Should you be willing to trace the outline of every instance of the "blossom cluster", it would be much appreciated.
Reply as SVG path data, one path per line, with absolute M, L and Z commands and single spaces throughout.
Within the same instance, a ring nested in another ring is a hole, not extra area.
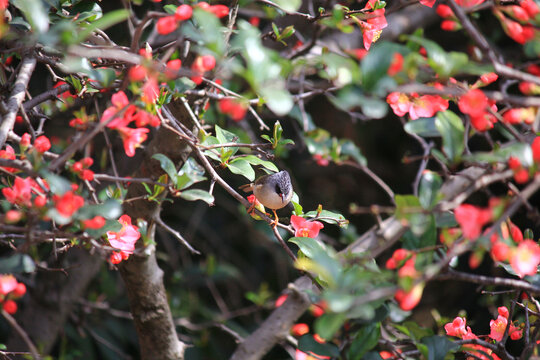
M 523 333 L 521 326 L 516 326 L 513 322 L 508 323 L 509 319 L 509 312 L 507 308 L 503 306 L 498 308 L 498 318 L 490 321 L 490 333 L 488 337 L 495 341 L 501 341 L 507 326 L 508 328 L 508 335 L 513 340 L 517 340 L 521 338 Z M 479 337 L 473 333 L 470 327 L 466 325 L 466 319 L 462 317 L 456 317 L 452 322 L 445 324 L 444 328 L 447 335 L 459 338 L 465 340 L 479 339 Z M 463 347 L 463 349 L 481 359 L 500 359 L 493 351 L 481 345 L 473 344 L 468 344 Z
M 146 140 L 149 129 L 143 126 L 149 125 L 152 126 L 158 126 L 160 122 L 159 118 L 136 106 L 130 103 L 126 95 L 122 90 L 112 95 L 111 100 L 112 105 L 105 110 L 100 121 L 106 123 L 106 127 L 116 130 L 122 138 L 126 155 L 131 157 L 135 155 L 135 150 Z M 151 92 L 157 96 L 158 89 Z M 129 127 L 131 123 L 135 124 L 136 128 Z
M 420 302 L 423 292 L 424 284 L 418 282 L 420 275 L 415 266 L 416 256 L 415 252 L 401 248 L 395 250 L 391 258 L 386 261 L 386 268 L 390 270 L 398 269 L 397 273 L 400 280 L 399 281 L 401 288 L 396 291 L 394 297 L 401 309 L 407 311 L 412 310 Z
M 495 261 L 504 262 L 508 262 L 516 274 L 522 278 L 526 275 L 533 275 L 537 273 L 537 268 L 540 263 L 540 245 L 531 239 L 525 239 L 521 230 L 509 220 L 508 223 L 503 223 L 498 231 L 494 231 L 490 228 L 487 228 L 484 233 L 486 234 L 491 232 L 489 249 L 491 256 Z M 498 199 L 492 199 L 489 206 L 485 208 L 480 207 L 469 204 L 463 204 L 456 208 L 454 212 L 455 217 L 460 227 L 461 232 L 466 239 L 474 241 L 482 235 L 484 227 L 495 219 L 494 213 L 500 212 L 501 206 L 504 207 Z M 441 233 L 441 241 L 450 247 L 459 232 L 455 231 L 449 231 Z M 473 256 L 469 264 L 473 267 L 478 266 L 481 259 Z M 482 249 L 478 248 L 475 254 L 480 254 Z
M 227 16 L 229 12 L 229 8 L 224 5 L 211 5 L 203 1 L 204 2 L 199 2 L 192 6 L 184 4 L 177 7 L 175 11 L 174 15 L 159 18 L 156 24 L 156 29 L 159 34 L 166 35 L 171 33 L 176 30 L 181 22 L 188 20 L 192 17 L 193 9 L 195 7 L 213 14 L 217 17 L 220 18 Z
M 539 34 L 537 28 L 539 23 L 536 17 L 540 12 L 540 8 L 534 0 L 523 0 L 511 5 L 498 5 L 491 7 L 493 13 L 501 24 L 503 30 L 508 36 L 519 44 L 523 44 L 536 38 Z M 441 23 L 441 29 L 448 31 L 453 31 L 461 29 L 461 24 L 449 6 L 445 4 L 439 4 L 436 10 L 437 14 L 444 19 Z M 470 8 L 482 4 L 486 0 L 455 0 L 458 5 L 466 8 Z M 432 7 L 435 1 L 433 0 L 420 0 L 422 4 Z
M 330 359 L 330 357 L 314 353 L 310 351 L 306 352 L 296 349 L 295 356 L 295 360 L 307 360 Z M 310 333 L 310 326 L 306 323 L 296 323 L 291 327 L 290 332 L 294 337 L 299 337 Z M 327 305 L 323 300 L 315 304 L 311 304 L 309 310 L 314 317 L 318 317 L 322 316 L 325 312 Z M 278 297 L 275 302 L 275 308 L 280 307 L 287 300 L 288 296 L 287 294 L 283 294 Z M 313 339 L 320 344 L 324 344 L 326 341 L 322 337 L 317 334 L 313 334 Z
M 0 303 L 4 311 L 10 314 L 16 313 L 17 309 L 17 304 L 14 300 L 21 298 L 26 292 L 26 287 L 24 283 L 19 283 L 13 275 L 7 274 L 0 274 Z
M 117 264 L 124 260 L 128 259 L 135 249 L 135 244 L 140 237 L 141 236 L 137 226 L 132 225 L 131 217 L 127 215 L 122 215 L 118 221 L 123 227 L 117 232 L 109 231 L 107 233 L 107 238 L 110 245 L 116 250 L 110 256 L 109 261 L 113 264 Z

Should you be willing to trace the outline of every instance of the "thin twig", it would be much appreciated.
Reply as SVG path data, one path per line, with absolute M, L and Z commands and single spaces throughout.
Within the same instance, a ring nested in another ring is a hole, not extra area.
M 171 234 L 179 240 L 181 244 L 182 244 L 192 253 L 197 255 L 201 255 L 201 253 L 197 250 L 192 247 L 183 237 L 179 232 L 173 229 L 164 222 L 162 220 L 157 214 L 154 218 L 154 221 L 159 225 L 165 230 Z
M 22 339 L 28 348 L 33 358 L 36 360 L 42 359 L 36 347 L 26 332 L 16 321 L 9 313 L 2 309 L 1 312 L 2 315 L 11 326 L 19 335 Z

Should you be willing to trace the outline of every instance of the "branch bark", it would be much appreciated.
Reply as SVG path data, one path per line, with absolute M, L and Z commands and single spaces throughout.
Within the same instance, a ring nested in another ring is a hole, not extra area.
M 176 331 L 163 282 L 163 272 L 157 264 L 154 245 L 149 245 L 139 254 L 135 254 L 126 261 L 122 262 L 119 267 L 121 275 L 124 281 L 140 344 L 141 360 L 168 360 L 184 358 L 185 344 L 179 340 Z M 140 166 L 132 176 L 148 178 L 156 181 L 163 172 L 157 160 L 152 159 L 152 155 L 159 153 L 164 154 L 176 164 L 182 164 L 187 158 L 191 149 L 185 144 L 180 144 L 177 136 L 165 128 L 161 127 L 147 148 Z M 128 189 L 127 198 L 138 199 L 124 204 L 124 212 L 134 219 L 141 218 L 148 222 L 148 238 L 153 241 L 155 233 L 155 225 L 152 221 L 162 208 L 159 204 L 145 199 L 146 189 L 139 183 L 132 183 Z M 188 119 L 187 114 L 176 114 L 177 119 Z M 137 247 L 144 247 L 140 240 Z
M 7 139 L 8 134 L 13 128 L 18 110 L 22 103 L 25 97 L 25 93 L 32 74 L 36 65 L 36 59 L 34 58 L 27 57 L 22 59 L 18 75 L 6 106 L 7 112 L 3 114 L 0 126 L 0 149 L 3 147 Z

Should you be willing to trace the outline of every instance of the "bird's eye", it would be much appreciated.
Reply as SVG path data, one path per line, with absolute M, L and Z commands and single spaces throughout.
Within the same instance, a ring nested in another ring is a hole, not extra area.
M 282 191 L 279 185 L 280 184 L 276 184 L 275 186 L 275 190 L 277 194 L 282 194 Z

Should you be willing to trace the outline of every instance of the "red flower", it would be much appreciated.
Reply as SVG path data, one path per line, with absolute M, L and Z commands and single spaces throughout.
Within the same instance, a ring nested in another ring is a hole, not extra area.
M 537 136 L 533 141 L 531 145 L 532 152 L 533 154 L 533 158 L 535 162 L 540 163 L 540 136 Z
M 408 250 L 401 248 L 396 250 L 395 250 L 392 256 L 386 263 L 386 268 L 389 269 L 396 269 L 397 267 L 402 265 L 403 260 L 407 259 L 412 253 Z
M 111 103 L 119 110 L 129 105 L 129 101 L 126 94 L 122 91 L 118 91 L 118 92 L 112 95 L 111 98 Z
M 488 99 L 485 94 L 480 89 L 474 89 L 461 96 L 458 102 L 459 109 L 465 114 L 468 114 L 472 116 L 478 116 L 484 113 L 486 108 L 488 105 Z
M 537 268 L 540 263 L 540 249 L 539 245 L 535 242 L 531 240 L 527 239 L 527 240 L 522 241 L 514 251 L 510 258 L 510 264 L 512 268 L 517 274 L 518 276 L 522 278 L 526 275 L 533 275 L 537 273 Z
M 132 157 L 135 155 L 135 150 L 146 140 L 149 129 L 147 128 L 139 128 L 135 129 L 127 127 L 122 127 L 117 129 L 118 130 L 123 140 L 124 148 L 125 152 L 127 156 Z
M 223 5 L 212 5 L 214 6 L 210 6 L 209 11 L 215 15 L 217 16 L 215 17 L 221 18 L 227 16 L 229 12 L 229 8 L 227 6 Z
M 23 151 L 24 150 L 26 149 L 30 146 L 31 142 L 31 137 L 29 133 L 25 133 L 21 136 L 21 140 L 20 145 Z
M 396 92 L 392 92 L 387 96 L 386 100 L 392 109 L 394 113 L 398 116 L 403 116 L 408 113 L 411 106 L 411 103 L 408 96 L 405 94 Z
M 442 30 L 447 31 L 456 31 L 460 29 L 461 27 L 459 23 L 453 20 L 443 20 L 440 26 Z
M 211 55 L 205 55 L 199 58 L 201 63 L 200 68 L 200 69 L 204 71 L 208 71 L 212 70 L 215 66 L 216 65 L 216 61 L 214 57 Z
M 4 150 L 0 150 L 0 159 L 16 160 L 15 150 L 9 145 L 6 145 L 6 149 Z M 18 171 L 18 169 L 9 167 L 0 167 L 0 169 L 2 169 L 8 172 L 14 173 L 14 172 Z
M 292 225 L 295 230 L 295 237 L 306 237 L 315 238 L 319 233 L 320 229 L 324 228 L 324 226 L 321 222 L 317 221 L 309 221 L 300 216 L 292 215 L 290 220 Z
M 16 313 L 17 309 L 17 304 L 12 300 L 6 300 L 2 305 L 4 311 L 8 313 L 8 314 L 12 314 Z
M 309 327 L 307 324 L 303 323 L 299 323 L 294 325 L 293 325 L 291 329 L 291 332 L 293 336 L 301 336 L 306 334 L 309 333 Z
M 515 157 L 511 156 L 508 160 L 508 165 L 510 169 L 516 170 L 520 168 L 521 168 L 521 164 L 519 159 Z
M 119 253 L 122 259 L 127 259 L 133 252 L 135 248 L 135 244 L 140 237 L 140 234 L 137 227 L 131 224 L 131 218 L 127 215 L 122 215 L 118 220 L 122 227 L 120 231 L 116 232 L 108 231 L 107 236 L 110 246 L 121 251 Z M 114 260 L 118 260 L 118 256 L 116 255 Z M 112 263 L 112 256 L 111 261 Z
M 224 98 L 219 101 L 218 106 L 220 111 L 224 114 L 228 114 L 234 121 L 239 122 L 244 118 L 247 111 L 247 106 L 242 102 L 229 98 Z
M 494 11 L 495 15 L 499 18 L 504 31 L 509 37 L 520 44 L 523 44 L 528 41 L 534 38 L 534 30 L 532 26 L 526 25 L 524 26 L 517 22 L 510 19 L 505 16 L 499 11 Z
M 157 81 L 154 77 L 150 77 L 145 83 L 142 88 L 142 93 L 141 100 L 145 103 L 150 105 L 155 103 L 159 95 L 159 87 Z
M 16 176 L 13 187 L 7 187 L 2 189 L 2 192 L 8 202 L 18 205 L 31 206 L 31 194 L 32 186 L 35 182 L 30 178 L 25 178 L 25 179 Z
M 282 294 L 277 298 L 275 302 L 275 306 L 276 308 L 281 306 L 287 299 L 288 295 L 286 294 Z
M 25 284 L 23 283 L 18 283 L 16 287 L 13 291 L 12 294 L 17 298 L 24 296 L 27 290 Z
M 71 217 L 76 211 L 84 205 L 84 200 L 81 196 L 74 194 L 71 190 L 60 196 L 57 195 L 53 196 L 53 200 L 55 203 L 55 207 L 59 214 L 67 218 Z
M 83 220 L 82 223 L 85 228 L 96 229 L 102 228 L 105 225 L 106 221 L 102 216 L 98 215 L 91 219 Z
M 383 8 L 381 9 L 377 9 L 370 13 L 366 13 L 371 17 L 365 21 L 357 20 L 358 23 L 362 31 L 363 35 L 363 43 L 366 50 L 368 50 L 373 42 L 377 41 L 380 36 L 382 29 L 387 26 L 387 22 L 385 16 L 385 9 Z M 369 1 L 365 8 L 372 8 Z
M 132 117 L 134 118 L 136 127 L 143 127 L 147 125 L 153 126 L 154 127 L 159 126 L 161 122 L 158 116 L 139 109 L 139 111 Z
M 14 276 L 12 275 L 0 275 L 0 295 L 4 296 L 13 291 L 16 289 L 18 283 Z
M 140 65 L 135 65 L 137 66 L 134 66 L 129 69 L 128 76 L 131 81 L 140 81 L 144 80 L 147 74 L 146 68 L 145 67 Z
M 176 30 L 178 26 L 178 23 L 175 17 L 176 16 L 167 16 L 165 17 L 159 18 L 156 25 L 157 32 L 162 35 L 166 35 Z
M 485 112 L 475 116 L 471 115 L 470 116 L 471 125 L 478 131 L 485 131 L 493 128 L 494 124 L 497 120 L 492 114 Z
M 168 61 L 166 65 L 167 67 L 165 71 L 165 75 L 169 78 L 172 79 L 176 78 L 178 71 L 181 67 L 182 63 L 180 59 L 174 59 L 176 60 L 172 60 Z
M 404 59 L 402 54 L 397 52 L 393 54 L 393 57 L 391 63 L 387 71 L 388 76 L 393 76 L 400 72 L 402 70 L 403 64 Z
M 249 17 L 249 22 L 252 26 L 257 27 L 258 27 L 260 23 L 260 19 L 261 18 L 253 16 L 255 17 Z
M 521 168 L 523 169 L 520 169 L 514 173 L 514 180 L 519 184 L 524 184 L 528 182 L 529 180 L 529 173 L 527 169 Z
M 427 6 L 431 8 L 434 4 L 436 0 L 419 0 L 420 4 Z
M 468 204 L 462 204 L 456 208 L 454 212 L 455 217 L 462 230 L 464 236 L 468 239 L 473 240 L 479 237 L 481 233 L 483 226 L 490 222 L 492 218 L 492 213 L 491 209 L 485 209 L 481 208 Z
M 445 324 L 444 328 L 448 336 L 454 336 L 460 338 L 462 338 L 471 331 L 469 326 L 466 329 L 466 319 L 461 317 L 457 317 L 450 323 Z
M 511 253 L 511 249 L 510 248 L 507 244 L 501 241 L 496 241 L 493 245 L 491 249 L 491 254 L 492 258 L 496 261 L 507 261 Z
M 535 108 L 515 108 L 507 111 L 503 114 L 503 119 L 505 123 L 512 124 L 518 124 L 524 122 L 531 125 L 534 121 L 536 116 Z
M 49 140 L 46 136 L 40 136 L 34 140 L 34 146 L 38 152 L 43 153 L 47 151 L 51 148 L 51 144 Z
M 421 299 L 423 291 L 423 284 L 417 284 L 410 290 L 406 292 L 405 290 L 401 289 L 397 290 L 394 297 L 401 309 L 405 311 L 409 311 L 413 309 L 417 305 Z
M 443 18 L 447 18 L 454 17 L 455 16 L 453 12 L 449 6 L 444 4 L 439 4 L 436 9 L 436 13 L 441 17 Z
M 45 206 L 47 202 L 47 198 L 44 196 L 37 196 L 34 200 L 34 206 L 37 208 L 41 208 Z
M 435 115 L 438 111 L 445 111 L 448 107 L 448 100 L 444 99 L 437 95 L 424 95 L 420 97 L 413 98 L 412 104 L 409 110 L 409 114 L 411 118 L 411 120 L 415 120 L 421 117 L 431 117 Z
M 174 15 L 176 20 L 179 21 L 184 21 L 190 19 L 193 11 L 191 6 L 184 4 L 183 4 L 177 7 Z
M 492 72 L 488 73 L 481 75 L 480 80 L 486 85 L 494 82 L 498 79 L 498 75 L 496 73 Z
M 520 2 L 520 6 L 529 14 L 529 16 L 534 18 L 539 12 L 540 14 L 540 9 L 539 7 L 534 0 L 523 0 Z

